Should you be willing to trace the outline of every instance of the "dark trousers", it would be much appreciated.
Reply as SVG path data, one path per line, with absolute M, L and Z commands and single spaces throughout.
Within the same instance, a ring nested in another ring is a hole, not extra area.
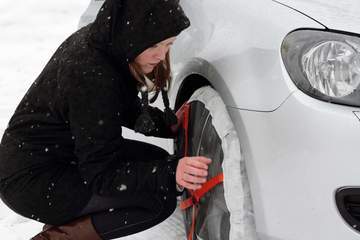
M 169 217 L 175 210 L 177 202 L 175 194 L 167 194 L 166 196 L 158 195 L 146 195 L 138 196 L 129 201 L 129 198 L 105 197 L 93 195 L 90 200 L 80 213 L 67 221 L 67 223 L 79 217 L 86 216 L 90 216 L 93 224 L 96 230 L 103 240 L 107 240 L 122 237 L 142 231 L 152 227 L 160 223 Z M 8 202 L 4 196 L 0 192 L 0 197 L 5 204 L 14 211 L 23 216 L 30 217 L 30 211 L 19 211 L 13 204 Z M 42 217 L 42 222 L 48 223 L 46 217 Z
M 171 198 L 167 197 L 153 196 L 143 197 L 144 199 L 138 199 L 142 202 L 141 206 L 136 206 L 136 203 L 131 204 L 126 208 L 119 198 L 102 197 L 94 194 L 87 205 L 78 216 L 90 215 L 95 229 L 104 240 L 118 238 L 139 232 L 145 230 L 154 226 L 165 220 L 167 218 L 173 213 L 176 207 L 176 196 Z

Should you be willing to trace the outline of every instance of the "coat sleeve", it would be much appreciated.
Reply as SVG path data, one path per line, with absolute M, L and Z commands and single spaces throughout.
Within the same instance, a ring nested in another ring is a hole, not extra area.
M 102 69 L 94 69 L 85 76 L 65 81 L 64 90 L 68 108 L 67 115 L 73 137 L 76 155 L 78 159 L 80 172 L 86 184 L 91 188 L 94 193 L 105 196 L 111 196 L 119 194 L 142 192 L 175 192 L 175 173 L 178 159 L 157 146 L 137 141 L 122 138 L 122 126 L 128 123 L 128 116 L 138 109 L 132 109 L 133 101 L 127 90 L 126 85 L 121 84 L 122 79 L 118 79 L 107 72 L 102 72 Z

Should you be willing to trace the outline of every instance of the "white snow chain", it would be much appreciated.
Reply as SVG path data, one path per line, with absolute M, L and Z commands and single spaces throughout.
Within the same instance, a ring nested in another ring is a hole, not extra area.
M 203 152 L 199 151 L 202 142 L 209 141 L 208 150 L 216 146 L 211 146 L 213 138 L 219 138 L 217 144 L 222 154 L 218 155 L 222 162 L 221 165 L 219 160 L 215 171 L 208 175 L 208 181 L 202 185 L 202 188 L 194 191 L 188 191 L 183 196 L 183 200 L 180 205 L 185 217 L 185 224 L 187 224 L 187 240 L 199 239 L 198 240 L 209 238 L 214 239 L 239 240 L 257 240 L 251 198 L 245 168 L 245 163 L 240 150 L 240 145 L 236 131 L 231 119 L 221 98 L 215 90 L 208 86 L 201 88 L 194 92 L 190 99 L 178 110 L 182 112 L 182 120 L 183 135 L 178 147 L 182 151 L 184 156 L 195 156 L 208 153 L 204 150 Z M 225 230 L 217 224 L 223 222 L 217 218 L 226 218 Z M 204 132 L 205 126 L 209 126 L 209 133 Z M 203 217 L 198 215 L 199 211 L 203 213 Z M 214 235 L 213 228 L 217 228 Z M 194 136 L 188 135 L 194 132 Z M 189 146 L 194 143 L 197 146 Z M 198 119 L 195 122 L 195 115 Z M 196 139 L 200 139 L 198 143 Z

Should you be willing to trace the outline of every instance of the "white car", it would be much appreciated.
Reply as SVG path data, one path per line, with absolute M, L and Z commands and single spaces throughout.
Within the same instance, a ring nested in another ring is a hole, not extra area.
M 189 146 L 188 154 L 207 155 L 215 159 L 210 177 L 224 172 L 224 182 L 208 192 L 194 210 L 199 212 L 192 230 L 192 209 L 185 210 L 185 225 L 194 239 L 297 240 L 354 240 L 360 238 L 360 166 L 359 151 L 360 125 L 360 0 L 250 0 L 180 0 L 182 5 L 191 22 L 191 27 L 179 36 L 172 50 L 174 81 L 171 91 L 172 104 L 177 109 L 187 101 L 190 106 L 190 118 L 187 138 Z M 99 1 L 92 1 L 85 16 L 91 16 L 87 21 L 94 18 L 98 9 Z M 178 142 L 175 150 L 179 151 L 183 144 Z M 83 17 L 81 25 L 86 24 Z

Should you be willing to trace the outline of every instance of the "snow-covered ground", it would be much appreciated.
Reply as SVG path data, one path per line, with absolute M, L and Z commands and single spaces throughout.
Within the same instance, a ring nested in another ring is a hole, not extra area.
M 0 116 L 0 134 L 2 134 L 8 122 L 16 107 L 28 88 L 38 75 L 60 43 L 77 28 L 79 17 L 86 8 L 88 0 L 58 0 L 54 1 L 38 0 L 26 1 L 28 0 L 1 0 L 0 3 Z M 31 220 L 26 219 L 14 213 L 1 202 L 0 205 L 0 233 L 1 239 L 12 240 L 23 240 L 28 239 L 41 230 L 42 224 Z
M 0 123 L 0 135 L 2 136 L 4 130 L 17 105 L 31 84 L 39 74 L 53 53 L 63 40 L 73 32 L 76 31 L 80 17 L 87 7 L 89 0 L 57 0 L 53 1 L 41 0 L 0 0 L 0 7 Z M 28 239 L 40 231 L 43 224 L 22 217 L 16 214 L 9 209 L 0 201 L 0 238 L 7 240 L 23 240 Z M 149 239 L 149 237 L 159 239 L 168 233 L 168 239 L 183 239 L 184 233 L 181 217 L 181 213 L 176 210 L 176 217 L 158 227 L 147 232 L 132 236 L 130 239 Z M 158 144 L 164 144 L 164 140 L 152 139 L 152 142 L 157 141 Z M 141 138 L 138 135 L 133 138 Z

